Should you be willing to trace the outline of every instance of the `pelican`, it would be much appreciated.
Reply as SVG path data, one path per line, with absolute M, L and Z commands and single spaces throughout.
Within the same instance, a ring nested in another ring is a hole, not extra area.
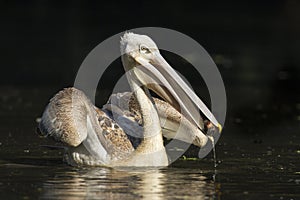
M 175 138 L 202 147 L 207 143 L 208 138 L 204 133 L 206 129 L 212 127 L 220 133 L 222 128 L 213 115 L 200 99 L 165 60 L 161 55 L 158 48 L 152 39 L 147 36 L 127 32 L 121 37 L 120 46 L 122 63 L 125 69 L 131 92 L 112 94 L 107 103 L 100 109 L 93 105 L 84 92 L 74 88 L 66 88 L 55 95 L 50 101 L 43 113 L 39 126 L 42 135 L 53 138 L 64 144 L 66 151 L 64 158 L 67 163 L 71 165 L 106 166 L 110 167 L 121 166 L 165 166 L 170 165 L 162 137 Z M 205 126 L 201 117 L 199 110 L 205 115 L 209 122 L 209 126 Z M 160 96 L 163 100 L 152 97 L 149 90 Z

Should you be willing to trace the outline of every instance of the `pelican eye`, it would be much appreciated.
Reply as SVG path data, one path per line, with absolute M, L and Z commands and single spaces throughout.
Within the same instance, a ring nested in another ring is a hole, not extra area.
M 150 49 L 147 47 L 143 45 L 141 45 L 140 48 L 140 52 L 144 54 L 148 54 L 151 53 Z

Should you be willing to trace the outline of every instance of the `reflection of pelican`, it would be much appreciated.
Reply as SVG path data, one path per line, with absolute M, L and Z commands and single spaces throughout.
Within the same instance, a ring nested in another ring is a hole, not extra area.
M 199 169 L 187 168 L 178 168 L 174 167 L 167 170 L 152 169 L 152 170 L 142 168 L 133 168 L 130 170 L 120 171 L 107 168 L 76 169 L 72 168 L 61 168 L 55 170 L 55 175 L 43 182 L 43 187 L 39 199 L 141 199 L 146 200 L 153 199 L 157 200 L 164 199 L 214 199 L 213 197 L 218 195 L 218 190 L 215 189 L 214 184 L 210 179 L 210 175 L 201 174 Z
M 116 166 L 165 166 L 169 164 L 163 142 L 163 136 L 190 142 L 200 147 L 205 145 L 207 138 L 202 132 L 204 123 L 199 115 L 199 108 L 215 126 L 221 127 L 212 114 L 193 91 L 183 81 L 161 56 L 155 43 L 147 36 L 130 33 L 125 33 L 121 40 L 122 61 L 126 71 L 127 78 L 133 92 L 129 93 L 112 95 L 108 104 L 101 110 L 92 105 L 88 98 L 81 91 L 74 88 L 69 88 L 60 92 L 52 98 L 43 115 L 39 126 L 42 133 L 66 144 L 68 148 L 66 159 L 72 165 L 78 164 Z M 148 88 L 152 90 L 167 102 L 151 98 Z M 127 110 L 122 106 L 125 101 L 128 106 Z M 175 130 L 180 125 L 180 131 Z M 183 116 L 179 111 L 181 107 Z

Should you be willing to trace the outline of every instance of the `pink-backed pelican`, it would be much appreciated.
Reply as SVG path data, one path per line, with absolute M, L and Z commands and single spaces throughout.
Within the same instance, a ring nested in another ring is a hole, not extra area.
M 132 92 L 113 94 L 106 105 L 101 109 L 95 107 L 83 92 L 75 88 L 67 88 L 57 93 L 50 101 L 43 114 L 39 125 L 42 135 L 51 137 L 63 143 L 66 147 L 65 159 L 69 164 L 74 165 L 107 166 L 111 167 L 118 166 L 167 166 L 169 162 L 162 138 L 175 138 L 202 147 L 206 144 L 208 139 L 204 133 L 204 125 L 199 110 L 203 113 L 210 122 L 210 127 L 218 127 L 221 132 L 221 127 L 213 115 L 200 99 L 170 66 L 161 55 L 158 48 L 151 38 L 147 36 L 126 32 L 121 39 L 120 45 L 122 62 L 125 69 L 127 78 Z M 156 93 L 162 100 L 151 97 L 149 89 Z

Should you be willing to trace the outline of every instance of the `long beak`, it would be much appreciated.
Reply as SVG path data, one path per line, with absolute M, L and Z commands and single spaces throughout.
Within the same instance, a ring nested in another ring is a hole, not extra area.
M 198 128 L 203 129 L 203 125 L 199 113 L 199 109 L 213 124 L 219 128 L 219 131 L 221 131 L 222 127 L 211 112 L 201 100 L 187 84 L 183 80 L 176 72 L 165 60 L 161 55 L 157 52 L 150 61 L 140 56 L 133 58 L 140 64 L 145 67 L 138 68 L 134 71 L 140 80 L 147 82 L 143 84 L 149 83 L 148 81 L 152 78 L 151 82 L 155 81 L 158 84 L 150 84 L 148 87 L 160 96 L 166 101 L 172 105 L 178 110 L 181 108 L 183 112 L 183 115 L 196 124 Z

